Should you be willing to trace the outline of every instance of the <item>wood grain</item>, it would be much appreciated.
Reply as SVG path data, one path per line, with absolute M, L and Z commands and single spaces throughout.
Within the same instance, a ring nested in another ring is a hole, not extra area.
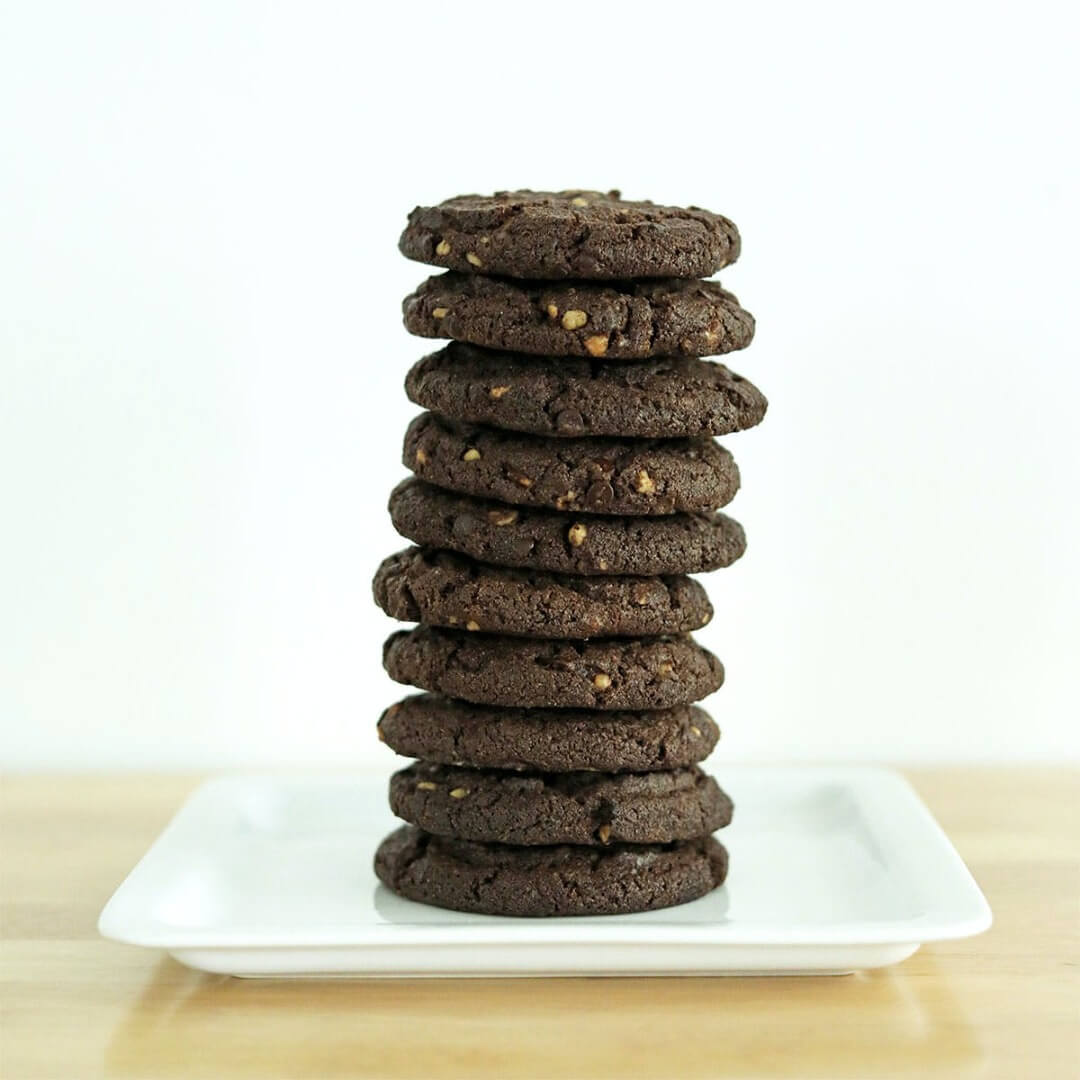
M 838 978 L 770 979 L 616 979 L 251 982 L 196 973 L 159 954 L 98 940 L 94 924 L 104 902 L 197 780 L 177 777 L 24 777 L 4 779 L 0 848 L 0 1076 L 9 1080 L 124 1078 L 335 1078 L 764 1077 L 770 1078 L 985 1077 L 1080 1077 L 1080 793 L 1080 774 L 1063 770 L 944 770 L 909 774 L 975 873 L 995 909 L 995 928 L 974 940 L 926 947 L 904 964 L 881 972 Z

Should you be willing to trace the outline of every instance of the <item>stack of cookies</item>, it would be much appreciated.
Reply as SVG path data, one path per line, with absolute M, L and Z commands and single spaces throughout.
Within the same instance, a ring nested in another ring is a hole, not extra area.
M 394 751 L 419 760 L 391 777 L 390 806 L 408 824 L 383 840 L 375 869 L 389 889 L 416 901 L 473 912 L 526 916 L 616 913 L 664 907 L 695 899 L 723 882 L 727 853 L 711 834 L 730 821 L 733 804 L 699 764 L 718 742 L 718 727 L 696 703 L 724 681 L 721 663 L 689 635 L 713 616 L 705 590 L 687 575 L 729 566 L 745 549 L 743 529 L 719 510 L 735 496 L 740 478 L 732 456 L 712 439 L 760 423 L 767 403 L 755 386 L 707 357 L 744 348 L 753 338 L 754 320 L 716 281 L 701 280 L 737 259 L 740 238 L 731 221 L 707 211 L 624 201 L 618 192 L 517 192 L 459 198 L 413 212 L 399 245 L 405 256 L 445 268 L 404 300 L 405 325 L 413 334 L 451 342 L 418 362 L 405 379 L 408 398 L 424 408 L 405 434 L 403 463 L 415 474 L 393 490 L 389 506 L 394 525 L 413 545 L 382 563 L 373 582 L 376 601 L 391 617 L 420 625 L 390 636 L 383 661 L 392 678 L 423 690 L 388 708 L 378 723 L 380 736 Z

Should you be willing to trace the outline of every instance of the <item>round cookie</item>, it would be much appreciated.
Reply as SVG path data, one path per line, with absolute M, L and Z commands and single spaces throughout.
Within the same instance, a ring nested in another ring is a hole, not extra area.
M 436 206 L 414 208 L 399 242 L 399 250 L 410 259 L 459 271 L 538 279 L 622 279 L 656 277 L 706 278 L 737 259 L 741 242 L 735 224 L 720 215 L 694 207 L 680 208 L 623 200 L 617 190 L 604 193 L 588 191 L 538 192 L 524 190 L 498 193 L 493 196 L 467 195 L 451 198 Z
M 558 437 L 607 436 L 662 438 L 726 434 L 756 426 L 764 418 L 767 400 L 752 383 L 718 363 L 690 357 L 663 357 L 651 360 L 595 363 L 585 359 L 536 357 L 477 348 L 461 343 L 453 343 L 417 362 L 406 376 L 405 389 L 411 401 L 457 421 L 481 423 L 508 430 Z
M 700 898 L 725 881 L 728 865 L 727 851 L 711 836 L 669 845 L 618 845 L 604 849 L 565 845 L 527 848 L 477 843 L 432 836 L 413 826 L 403 826 L 382 840 L 375 857 L 375 873 L 389 890 L 407 899 L 451 909 L 491 915 L 532 917 L 622 914 L 674 906 Z
M 469 840 L 529 846 L 563 844 L 668 843 L 707 835 L 731 822 L 732 803 L 713 778 L 696 766 L 659 772 L 610 774 L 600 773 L 544 773 L 530 774 L 461 768 L 419 761 L 392 775 L 390 782 L 390 807 L 397 816 L 431 834 Z
M 695 703 L 721 687 L 725 673 L 719 660 L 687 635 L 637 639 L 604 639 L 582 642 L 492 636 L 420 626 L 412 630 L 395 632 L 384 644 L 382 664 L 395 681 L 478 704 L 528 708 L 576 708 L 633 711 Z
M 429 412 L 416 417 L 408 427 L 403 446 L 403 464 L 425 481 L 448 490 L 509 503 L 591 513 L 650 515 L 713 510 L 728 503 L 738 491 L 739 473 L 731 454 L 709 438 L 656 440 L 589 438 L 552 440 L 451 421 Z
M 677 354 L 697 357 L 725 353 L 747 347 L 754 336 L 754 319 L 719 282 L 668 278 L 604 284 L 587 282 L 561 283 L 524 282 L 449 271 L 429 278 L 402 302 L 405 326 L 411 333 L 430 338 L 448 338 L 486 347 L 547 356 L 590 356 L 594 358 L 638 359 Z
M 639 712 L 603 712 L 562 709 L 549 710 L 501 708 L 475 705 L 434 694 L 415 694 L 386 709 L 378 723 L 379 738 L 399 755 L 444 764 L 479 768 L 552 772 L 644 772 L 684 767 L 698 763 L 709 755 L 719 739 L 719 728 L 707 713 L 697 705 Z
M 402 621 L 492 633 L 550 638 L 633 637 L 687 632 L 705 626 L 713 612 L 704 587 L 683 574 L 658 577 L 584 576 L 489 566 L 448 551 L 431 551 L 412 547 L 387 558 L 378 569 L 372 586 L 376 602 L 387 614 Z
M 584 575 L 612 574 L 651 575 L 699 573 L 730 565 L 745 551 L 745 536 L 739 523 L 721 513 L 683 513 L 657 517 L 620 517 L 577 515 L 549 510 L 513 507 L 444 491 L 411 477 L 398 485 L 390 495 L 389 508 L 393 524 L 401 535 L 424 547 L 449 549 L 490 564 Z

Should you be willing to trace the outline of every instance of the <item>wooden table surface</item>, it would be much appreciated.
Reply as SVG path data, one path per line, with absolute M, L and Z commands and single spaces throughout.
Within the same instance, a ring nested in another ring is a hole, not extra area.
M 103 778 L 21 777 L 2 780 L 3 816 L 0 837 L 0 1076 L 7 1080 L 125 1078 L 396 1078 L 777 1077 L 814 1078 L 939 1077 L 1080 1078 L 1080 828 L 1080 773 L 1061 770 L 944 770 L 909 774 L 978 878 L 995 912 L 995 928 L 977 939 L 926 947 L 901 966 L 865 975 L 808 978 L 246 981 L 192 972 L 162 954 L 102 941 L 95 934 L 96 917 L 107 898 L 197 781 L 193 778 L 133 776 Z

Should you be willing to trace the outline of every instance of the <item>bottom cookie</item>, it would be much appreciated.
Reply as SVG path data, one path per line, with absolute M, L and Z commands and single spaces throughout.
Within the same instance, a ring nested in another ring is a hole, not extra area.
M 375 873 L 390 890 L 405 898 L 445 908 L 492 915 L 535 917 L 621 914 L 674 906 L 699 898 L 724 883 L 729 859 L 725 848 L 711 836 L 667 845 L 616 845 L 602 849 L 566 845 L 525 848 L 440 838 L 407 824 L 383 839 L 375 856 Z

